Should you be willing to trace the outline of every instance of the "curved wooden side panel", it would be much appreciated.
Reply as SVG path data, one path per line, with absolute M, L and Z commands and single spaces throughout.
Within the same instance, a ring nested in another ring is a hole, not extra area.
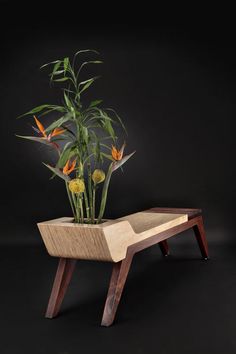
M 67 258 L 83 259 L 87 259 L 105 261 L 112 261 L 111 255 L 104 236 L 102 228 L 93 226 L 94 227 L 86 227 L 74 225 L 70 225 L 43 223 L 38 223 L 38 226 L 45 245 L 48 252 L 51 256 Z
M 116 223 L 105 226 L 103 229 L 104 234 L 111 257 L 113 262 L 118 262 L 124 259 L 126 256 L 128 245 L 135 242 L 135 237 L 136 235 L 132 227 L 128 221 L 118 221 L 117 219 Z
M 146 212 L 139 212 L 134 214 L 133 214 L 114 220 L 114 223 L 105 224 L 103 229 L 109 249 L 113 262 L 118 262 L 122 260 L 126 257 L 127 249 L 128 247 L 164 231 L 188 221 L 188 216 L 185 214 L 157 214 Z

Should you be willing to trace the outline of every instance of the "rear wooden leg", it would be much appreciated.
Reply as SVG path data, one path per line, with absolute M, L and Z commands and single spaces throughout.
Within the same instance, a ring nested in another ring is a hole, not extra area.
M 204 227 L 203 220 L 202 216 L 198 218 L 198 222 L 197 223 L 193 228 L 195 235 L 201 251 L 203 258 L 207 260 L 209 258 L 208 247 Z
M 161 251 L 163 255 L 164 256 L 168 256 L 169 254 L 169 247 L 167 241 L 168 240 L 163 240 L 165 241 L 162 241 L 158 243 Z
M 113 323 L 115 316 L 120 300 L 123 290 L 127 277 L 129 271 L 133 256 L 128 254 L 125 259 L 119 262 L 114 264 L 110 281 L 109 288 L 104 309 L 101 325 L 104 326 L 109 326 Z
M 70 282 L 76 262 L 76 260 L 72 259 L 64 258 L 60 258 L 57 270 L 52 289 L 47 309 L 45 317 L 50 319 L 56 316 L 57 315 L 59 311 L 64 297 L 68 286 Z

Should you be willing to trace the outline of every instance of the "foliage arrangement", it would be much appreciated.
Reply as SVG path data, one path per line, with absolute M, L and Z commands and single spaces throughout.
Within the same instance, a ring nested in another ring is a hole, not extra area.
M 16 135 L 19 137 L 44 144 L 56 151 L 57 159 L 55 166 L 43 163 L 53 173 L 52 178 L 57 176 L 64 180 L 75 223 L 88 223 L 93 224 L 102 222 L 106 204 L 108 189 L 112 173 L 123 165 L 134 153 L 124 156 L 125 142 L 119 150 L 117 143 L 116 127 L 120 126 L 125 130 L 124 124 L 113 109 L 105 109 L 100 107 L 102 100 L 94 100 L 85 107 L 81 97 L 98 78 L 97 76 L 81 81 L 81 74 L 84 68 L 91 64 L 101 64 L 101 60 L 81 61 L 82 56 L 86 53 L 90 55 L 98 55 L 95 50 L 81 50 L 74 54 L 72 62 L 68 57 L 45 64 L 40 68 L 51 67 L 50 82 L 58 82 L 67 86 L 62 88 L 63 96 L 62 105 L 43 104 L 20 116 L 33 116 L 35 124 L 32 128 L 37 136 L 26 136 Z M 58 113 L 58 118 L 45 128 L 45 124 L 41 122 L 43 117 L 52 113 Z M 102 190 L 100 194 L 98 215 L 95 214 L 97 199 L 96 191 L 102 185 Z M 104 172 L 105 160 L 109 160 L 108 166 Z

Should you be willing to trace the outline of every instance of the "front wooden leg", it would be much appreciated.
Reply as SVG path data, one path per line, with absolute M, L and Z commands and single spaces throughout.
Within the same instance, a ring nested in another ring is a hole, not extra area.
M 169 247 L 167 241 L 168 240 L 164 240 L 158 243 L 158 244 L 163 255 L 164 256 L 168 256 L 169 254 Z
M 203 257 L 203 258 L 207 260 L 209 258 L 208 247 L 204 227 L 203 220 L 202 216 L 200 216 L 197 223 L 193 228 L 201 253 Z
M 60 258 L 57 270 L 52 289 L 47 309 L 45 317 L 50 319 L 54 317 L 58 314 L 64 297 L 72 276 L 76 262 L 76 260 L 72 259 L 64 258 Z
M 120 300 L 123 290 L 128 274 L 132 260 L 133 256 L 127 254 L 126 258 L 119 262 L 114 264 L 110 281 L 109 288 L 104 309 L 103 316 L 101 324 L 103 326 L 109 326 L 113 323 L 115 316 Z

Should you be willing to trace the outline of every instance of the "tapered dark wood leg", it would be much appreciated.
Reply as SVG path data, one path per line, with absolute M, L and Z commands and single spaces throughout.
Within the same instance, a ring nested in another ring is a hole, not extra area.
M 109 288 L 104 309 L 103 316 L 101 324 L 103 326 L 109 326 L 113 323 L 115 316 L 120 300 L 123 290 L 127 277 L 129 271 L 133 256 L 128 254 L 125 259 L 119 262 L 114 264 L 110 281 Z
M 168 244 L 166 240 L 165 240 L 163 241 L 162 241 L 158 243 L 161 251 L 163 255 L 164 256 L 168 256 L 169 254 L 169 248 Z
M 209 257 L 208 246 L 206 238 L 205 233 L 204 227 L 203 220 L 202 216 L 200 216 L 197 223 L 193 228 L 194 232 L 200 248 L 201 252 L 202 255 L 204 259 L 208 259 Z
M 48 318 L 52 318 L 56 316 L 57 315 L 59 311 L 64 297 L 72 276 L 76 262 L 76 260 L 72 259 L 64 258 L 60 258 L 57 270 L 52 289 L 47 309 L 45 317 Z

